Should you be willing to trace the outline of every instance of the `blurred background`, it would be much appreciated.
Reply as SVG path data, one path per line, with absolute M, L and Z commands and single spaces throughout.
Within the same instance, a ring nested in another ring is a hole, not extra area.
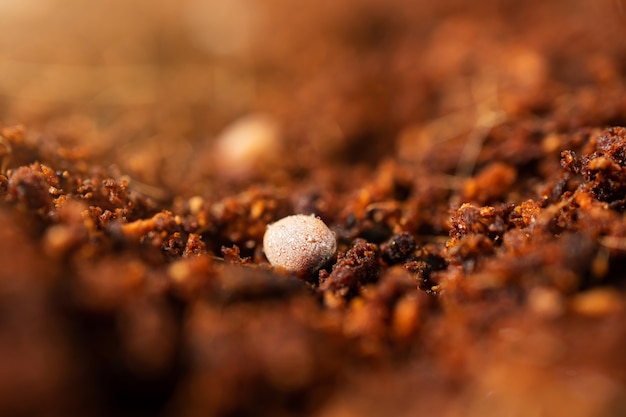
M 476 123 L 478 107 L 490 107 L 511 116 L 545 114 L 556 100 L 582 85 L 621 86 L 626 63 L 623 2 L 581 0 L 521 3 L 509 0 L 419 2 L 402 0 L 322 0 L 314 2 L 231 0 L 146 1 L 0 0 L 0 124 L 25 124 L 32 134 L 45 134 L 62 146 L 79 147 L 81 156 L 115 164 L 138 181 L 191 195 L 201 190 L 179 188 L 182 179 L 241 178 L 268 178 L 250 159 L 272 166 L 272 155 L 289 153 L 295 163 L 281 175 L 303 175 L 323 158 L 346 163 L 372 164 L 396 152 L 415 159 L 415 146 L 426 124 L 453 113 L 458 132 L 433 132 L 432 125 L 426 135 L 458 135 Z M 223 139 L 225 128 L 243 117 L 238 133 Z M 246 142 L 241 137 L 262 137 L 258 141 Z M 190 166 L 189 172 L 181 173 L 180 166 Z

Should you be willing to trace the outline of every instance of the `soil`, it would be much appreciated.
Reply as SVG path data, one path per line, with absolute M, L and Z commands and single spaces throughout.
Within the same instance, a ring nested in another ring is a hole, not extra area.
M 5 39 L 0 44 L 0 244 L 0 414 L 8 416 L 418 416 L 621 416 L 626 414 L 626 73 L 626 5 L 619 1 L 441 1 L 431 4 L 402 0 L 291 2 L 285 0 L 215 2 L 111 2 L 105 7 L 76 4 L 48 14 L 58 1 L 3 6 Z M 272 268 L 262 250 L 266 225 L 292 214 L 316 214 L 337 235 L 337 256 L 319 271 L 299 274 Z

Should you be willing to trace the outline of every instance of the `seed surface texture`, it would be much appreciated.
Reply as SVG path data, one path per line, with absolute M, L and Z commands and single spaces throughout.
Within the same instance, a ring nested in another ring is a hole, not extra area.
M 276 267 L 280 267 L 292 272 L 307 273 L 315 272 L 327 263 L 336 251 L 336 239 L 334 234 L 323 221 L 313 215 L 293 215 L 284 218 L 272 224 L 268 225 L 263 242 L 264 251 L 270 263 Z

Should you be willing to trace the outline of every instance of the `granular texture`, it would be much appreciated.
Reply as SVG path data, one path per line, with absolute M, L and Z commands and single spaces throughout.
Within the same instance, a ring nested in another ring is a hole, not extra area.
M 102 3 L 23 0 L 0 2 L 0 373 L 0 415 L 5 416 L 440 416 L 525 416 L 616 417 L 626 415 L 626 6 L 622 1 L 570 0 L 501 0 L 417 2 L 412 0 L 228 1 L 157 2 L 112 0 Z M 271 266 L 263 239 L 270 225 L 300 213 L 314 213 L 333 236 L 334 253 L 291 271 Z

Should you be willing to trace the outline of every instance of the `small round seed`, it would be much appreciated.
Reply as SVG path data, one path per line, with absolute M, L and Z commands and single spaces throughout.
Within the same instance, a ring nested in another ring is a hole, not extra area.
M 306 273 L 311 273 L 316 271 L 326 264 L 334 255 L 336 251 L 336 239 L 334 233 L 326 226 L 324 222 L 315 216 L 301 215 L 293 215 L 284 218 L 268 226 L 264 236 L 263 243 L 264 251 L 269 261 L 273 266 L 283 268 L 291 272 Z

